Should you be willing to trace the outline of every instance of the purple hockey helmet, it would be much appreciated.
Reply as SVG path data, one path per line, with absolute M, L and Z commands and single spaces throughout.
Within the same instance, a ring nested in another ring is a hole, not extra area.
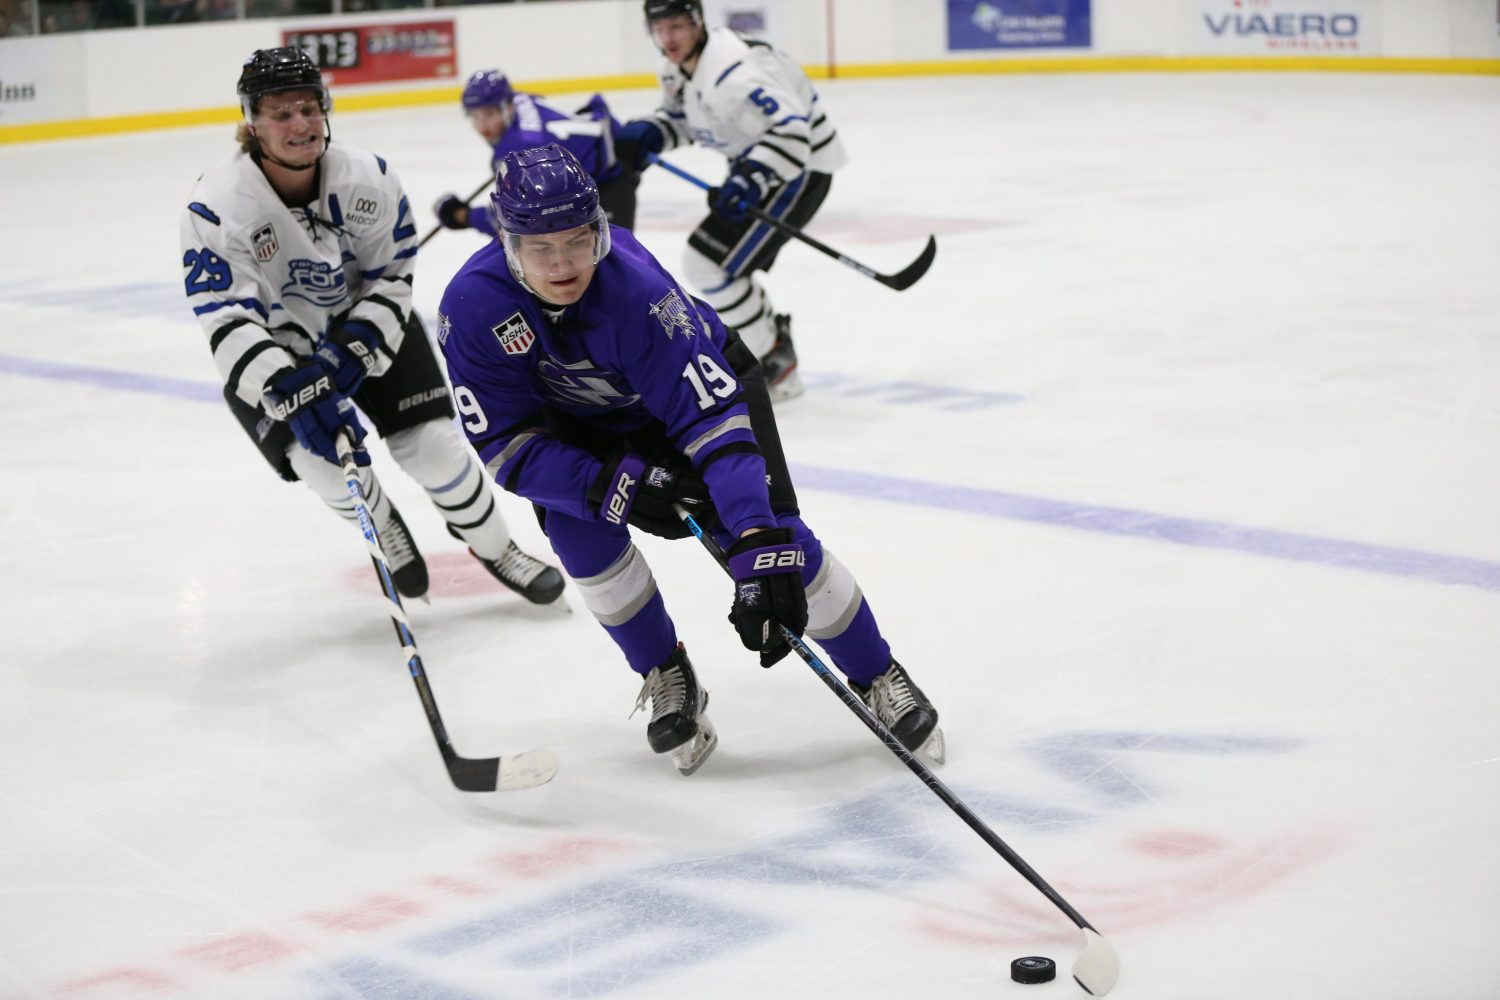
M 593 232 L 592 262 L 596 264 L 608 254 L 610 247 L 610 230 L 606 214 L 601 206 L 596 183 L 571 152 L 556 143 L 509 153 L 500 161 L 491 200 L 512 274 L 529 289 L 520 262 L 524 238 L 559 233 L 588 226 Z
M 464 86 L 462 96 L 462 105 L 469 112 L 489 105 L 509 109 L 514 97 L 514 90 L 506 76 L 497 69 L 477 71 L 471 75 Z

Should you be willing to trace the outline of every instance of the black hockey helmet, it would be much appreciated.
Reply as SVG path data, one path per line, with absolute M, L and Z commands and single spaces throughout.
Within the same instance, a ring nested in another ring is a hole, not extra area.
M 252 123 L 259 106 L 260 98 L 269 93 L 306 89 L 315 91 L 318 95 L 321 108 L 326 115 L 331 109 L 331 99 L 318 68 L 306 51 L 299 47 L 285 46 L 256 50 L 244 63 L 237 87 L 243 114 L 247 123 Z
M 644 14 L 648 24 L 652 21 L 673 16 L 686 15 L 693 17 L 696 23 L 700 25 L 704 23 L 703 9 L 701 0 L 644 0 Z

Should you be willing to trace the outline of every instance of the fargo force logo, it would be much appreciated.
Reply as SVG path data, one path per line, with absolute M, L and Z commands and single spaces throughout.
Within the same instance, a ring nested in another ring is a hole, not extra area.
M 649 313 L 660 322 L 670 341 L 676 331 L 681 330 L 687 338 L 696 334 L 693 322 L 684 302 L 674 287 L 660 300 L 649 307 Z
M 344 273 L 341 268 L 336 270 L 326 262 L 297 257 L 288 263 L 289 280 L 281 288 L 281 299 L 302 298 L 322 307 L 334 306 L 342 302 L 347 296 Z
M 491 329 L 505 353 L 515 355 L 525 354 L 535 342 L 536 336 L 523 315 L 517 311 L 500 324 Z
M 269 261 L 280 248 L 273 226 L 269 223 L 255 230 L 252 236 L 252 243 L 254 255 L 258 261 Z

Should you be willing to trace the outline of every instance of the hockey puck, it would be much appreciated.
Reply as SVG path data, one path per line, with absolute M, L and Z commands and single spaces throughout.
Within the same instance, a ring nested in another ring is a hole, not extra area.
M 1011 977 L 1014 982 L 1026 984 L 1037 984 L 1052 981 L 1056 975 L 1056 964 L 1049 958 L 1038 956 L 1030 956 L 1016 959 L 1011 963 Z

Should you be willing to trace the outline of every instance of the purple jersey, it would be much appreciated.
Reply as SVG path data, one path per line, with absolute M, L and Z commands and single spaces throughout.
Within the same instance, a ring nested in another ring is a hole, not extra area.
M 619 126 L 601 96 L 597 95 L 576 115 L 570 115 L 552 108 L 533 95 L 518 92 L 513 99 L 514 120 L 492 148 L 491 175 L 497 171 L 500 161 L 509 153 L 555 143 L 566 147 L 599 185 L 621 176 L 623 170 L 614 157 L 613 136 Z M 488 210 L 471 212 L 470 219 L 472 227 L 493 237 L 497 234 L 493 216 Z
M 650 427 L 661 432 L 705 480 L 721 519 L 734 537 L 750 528 L 775 526 L 766 485 L 766 471 L 734 371 L 722 354 L 728 333 L 711 308 L 687 294 L 627 230 L 611 226 L 612 246 L 579 301 L 560 311 L 548 309 L 511 275 L 501 244 L 492 242 L 471 256 L 446 287 L 440 306 L 438 335 L 467 435 L 493 478 L 506 488 L 545 507 L 590 521 L 598 518 L 586 499 L 603 464 L 586 451 L 548 435 L 545 414 L 548 409 L 571 415 L 607 433 L 625 434 Z

